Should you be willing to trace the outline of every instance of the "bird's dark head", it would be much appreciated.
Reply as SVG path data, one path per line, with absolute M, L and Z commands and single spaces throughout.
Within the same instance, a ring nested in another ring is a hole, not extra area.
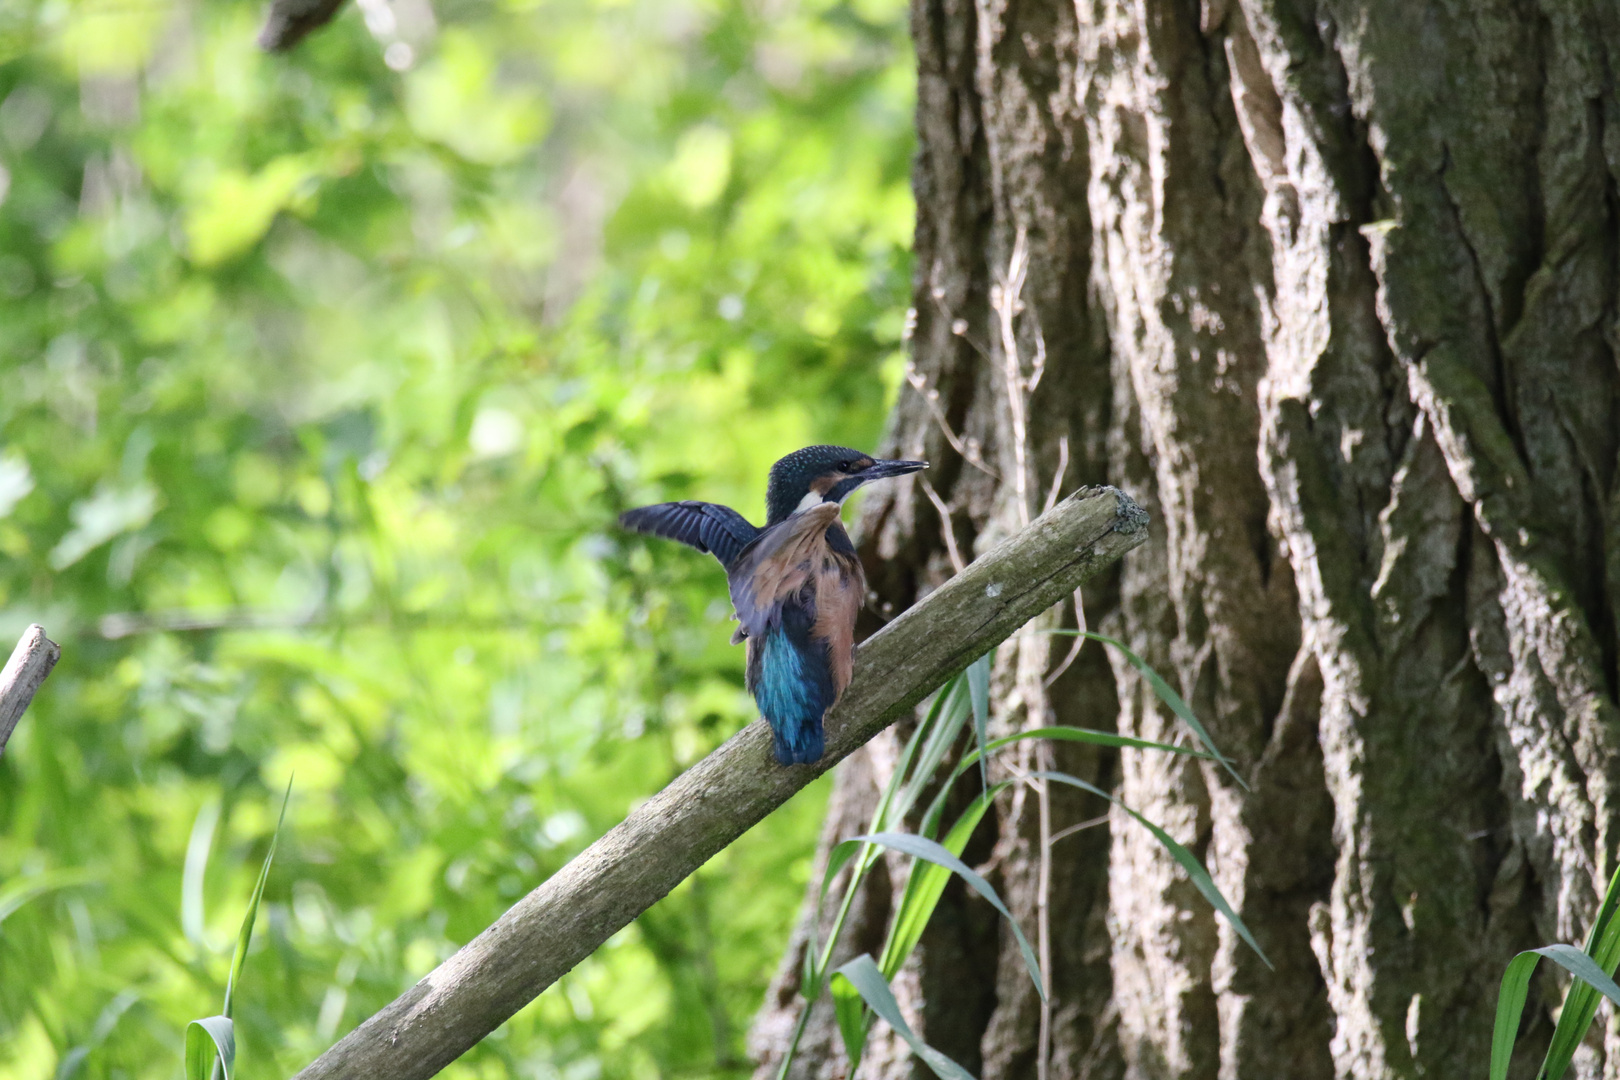
M 767 524 L 776 524 L 798 511 L 823 502 L 840 502 L 858 487 L 868 481 L 910 473 L 927 467 L 927 462 L 876 459 L 859 451 L 840 446 L 818 445 L 799 450 L 777 461 L 770 471 L 767 493 Z

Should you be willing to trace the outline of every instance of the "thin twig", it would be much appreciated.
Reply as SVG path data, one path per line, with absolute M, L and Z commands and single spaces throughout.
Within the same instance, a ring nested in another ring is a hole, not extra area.
M 992 358 L 986 345 L 974 339 L 970 333 L 970 327 L 967 320 L 956 316 L 945 302 L 943 289 L 934 288 L 931 293 L 931 297 L 940 313 L 947 321 L 952 335 L 960 338 L 972 347 L 986 362 L 990 362 Z
M 1028 313 L 1035 324 L 1033 328 L 1036 350 L 1032 365 L 1031 374 L 1026 383 L 1027 392 L 1032 395 L 1042 379 L 1046 366 L 1047 353 L 1044 338 L 1044 334 L 1040 325 L 1038 313 L 1031 308 Z
M 1 755 L 18 721 L 59 659 L 61 648 L 47 637 L 42 626 L 32 623 L 22 636 L 0 675 L 0 751 Z
M 956 542 L 949 508 L 927 478 L 919 473 L 918 478 L 927 496 L 933 504 L 941 519 L 942 533 L 955 574 L 960 574 L 965 568 L 965 564 L 961 556 Z
M 1021 294 L 1027 271 L 1027 236 L 1024 227 L 1019 227 L 1004 280 L 992 289 L 991 303 L 999 318 L 1003 372 L 1007 387 L 1015 464 L 1014 485 L 1020 527 L 1027 526 L 1030 520 L 1028 493 L 1028 457 L 1026 403 L 1026 389 L 1017 348 L 1015 317 L 1022 309 Z
M 1070 648 L 1064 659 L 1055 670 L 1045 677 L 1044 686 L 1048 688 L 1069 668 L 1077 657 L 1087 639 L 1084 635 L 1088 629 L 1083 604 L 1082 589 L 1077 589 L 1073 599 L 1079 633 L 1075 634 Z
M 916 369 L 913 363 L 908 360 L 905 371 L 905 379 L 922 397 L 926 405 L 947 441 L 963 459 L 999 483 L 1001 476 L 983 461 L 975 446 L 962 439 L 955 433 L 938 402 L 939 395 L 937 390 L 929 386 L 926 377 Z
M 1050 839 L 1053 844 L 1071 835 L 1084 830 L 1108 823 L 1110 819 L 1109 814 L 1105 814 L 1067 827 L 1054 834 Z
M 1061 435 L 1059 439 L 1059 463 L 1050 488 L 1043 506 L 1043 513 L 1047 512 L 1057 503 L 1069 462 L 1069 444 L 1067 435 Z

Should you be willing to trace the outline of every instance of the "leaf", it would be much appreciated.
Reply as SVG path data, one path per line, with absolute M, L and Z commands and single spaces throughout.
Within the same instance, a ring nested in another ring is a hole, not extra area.
M 881 831 L 901 824 L 955 743 L 970 713 L 965 674 L 960 674 L 946 683 L 914 737 L 923 744 L 912 768 L 912 755 L 904 756 L 902 764 L 909 769 L 898 795 L 882 818 L 874 816 L 873 831 Z
M 1600 992 L 1587 982 L 1577 981 L 1570 986 L 1540 1072 L 1548 1080 L 1558 1080 L 1568 1068 L 1576 1051 L 1584 1040 L 1596 1014 Z M 1583 952 L 1592 958 L 1600 971 L 1612 978 L 1620 961 L 1620 919 L 1615 918 L 1617 902 L 1620 898 L 1620 867 L 1611 879 L 1600 909 L 1589 930 Z
M 1074 630 L 1050 630 L 1044 632 L 1061 635 L 1073 635 L 1094 640 L 1117 649 L 1144 678 L 1155 693 L 1193 732 L 1204 745 L 1215 760 L 1219 761 L 1238 783 L 1247 791 L 1249 786 L 1236 770 L 1230 759 L 1221 754 L 1212 738 L 1192 710 L 1175 690 L 1148 664 L 1118 640 L 1095 632 Z
M 974 1080 L 972 1074 L 948 1057 L 927 1044 L 915 1034 L 906 1022 L 888 984 L 869 954 L 862 954 L 839 968 L 835 974 L 847 980 L 878 1016 L 885 1020 L 900 1038 L 943 1080 Z
M 47 870 L 9 883 L 0 890 L 0 923 L 32 900 L 50 891 L 76 886 L 96 880 L 95 876 L 80 867 L 67 869 Z
M 214 266 L 245 253 L 266 234 L 278 213 L 293 202 L 300 186 L 320 175 L 320 167 L 309 154 L 291 154 L 275 158 L 253 175 L 231 167 L 212 169 L 205 180 L 199 180 L 184 221 L 189 252 L 194 262 L 202 266 Z
M 236 1048 L 233 1022 L 226 1016 L 214 1016 L 192 1021 L 187 1026 L 185 1042 L 185 1080 L 210 1080 L 214 1073 L 216 1060 L 221 1067 L 224 1080 L 232 1080 Z
M 1273 966 L 1248 929 L 1217 888 L 1208 872 L 1193 854 L 1161 828 L 1099 787 L 1067 774 L 1058 772 L 1033 772 L 1028 777 L 1053 780 L 1073 786 L 1097 795 L 1118 806 L 1149 830 L 1183 867 L 1198 890 L 1227 920 L 1241 937 L 1269 968 Z
M 921 836 L 895 832 L 884 832 L 855 837 L 841 842 L 845 844 L 866 843 L 880 845 L 945 867 L 958 875 L 1006 918 L 1013 931 L 1038 994 L 1045 1001 L 1045 991 L 1038 960 L 1016 921 L 993 888 L 978 874 L 938 843 Z
M 901 900 L 887 936 L 880 969 L 885 978 L 892 979 L 915 948 L 949 880 L 950 870 L 936 863 L 921 860 L 914 862 Z M 836 1019 L 851 1065 L 851 1076 L 856 1072 L 868 1033 L 869 1020 L 861 999 L 847 980 L 833 979 L 831 989 Z M 953 826 L 942 846 L 953 855 L 959 856 L 996 795 L 1014 781 L 1006 781 L 976 797 Z
M 276 849 L 290 796 L 292 780 L 290 776 L 278 821 L 267 852 L 238 936 L 226 989 L 222 1014 L 228 1020 L 232 1014 L 235 989 L 239 983 L 251 938 L 253 927 Z
M 855 1076 L 858 1072 L 869 1030 L 868 1016 L 865 1003 L 859 992 L 849 980 L 835 973 L 829 984 L 829 993 L 833 1003 L 835 1020 L 849 1061 L 848 1075 Z
M 985 757 L 987 742 L 987 726 L 989 710 L 989 685 L 991 665 L 994 649 L 972 663 L 967 669 L 966 673 L 971 699 L 977 749 L 979 753 L 979 763 L 982 789 L 989 790 L 989 784 Z
M 205 899 L 206 873 L 216 829 L 220 818 L 222 805 L 219 798 L 215 797 L 205 801 L 198 811 L 191 830 L 183 865 L 181 897 L 181 925 L 186 937 L 200 947 L 206 947 L 208 939 L 206 928 Z
M 954 741 L 968 713 L 961 701 L 962 675 L 948 680 L 937 693 L 925 717 L 907 743 L 874 811 L 871 830 L 882 833 L 890 820 L 902 820 Z M 811 921 L 809 942 L 804 954 L 800 991 L 807 1001 L 813 1001 L 818 993 L 825 965 L 830 962 L 831 950 L 842 931 L 854 894 L 872 865 L 873 849 L 852 845 L 839 845 L 830 853 L 817 904 L 816 918 Z M 837 875 L 858 851 L 862 859 L 851 874 L 825 946 L 820 942 L 817 928 L 828 891 Z
M 1155 750 L 1209 760 L 1221 760 L 1217 755 L 1204 751 L 1112 733 L 1068 726 L 1052 726 L 1024 731 L 994 739 L 986 745 L 985 751 L 993 751 L 1019 741 L 1039 738 L 1086 743 L 1105 746 Z M 979 758 L 978 751 L 973 751 L 964 757 L 964 766 Z
M 1579 980 L 1620 1005 L 1620 987 L 1602 971 L 1588 954 L 1570 945 L 1556 944 L 1519 953 L 1508 965 L 1502 980 L 1493 1032 L 1491 1061 L 1489 1074 L 1490 1080 L 1505 1080 L 1528 991 L 1529 979 L 1539 959 L 1545 957 L 1562 966 Z M 1541 1074 L 1551 1079 L 1555 1074 L 1549 1072 L 1551 1052 L 1549 1048 L 1549 1062 L 1544 1062 Z M 1568 1064 L 1566 1059 L 1558 1070 L 1559 1075 Z
M 893 979 L 915 948 L 949 880 L 950 870 L 934 862 L 920 862 L 914 864 L 892 924 L 880 966 L 885 977 Z M 982 793 L 968 806 L 954 824 L 940 846 L 959 858 L 969 839 L 996 796 L 1014 781 L 1006 781 Z
M 854 871 L 829 934 L 824 956 L 817 931 L 826 896 L 837 875 L 861 849 L 854 846 L 838 845 L 830 852 L 818 899 L 815 917 L 810 921 L 809 940 L 804 955 L 800 992 L 807 1002 L 812 1002 L 819 993 L 824 964 L 829 960 L 831 947 L 837 940 L 847 916 L 851 899 L 867 869 L 865 859 Z
M 1156 750 L 1210 760 L 1217 760 L 1214 756 L 1204 751 L 1105 732 L 1067 726 L 1054 726 L 1023 731 L 993 740 L 984 748 L 988 752 L 1027 739 L 1046 738 L 1105 746 Z M 950 785 L 980 759 L 979 750 L 973 750 L 964 756 L 948 781 L 937 794 L 919 830 L 922 835 L 932 837 L 950 790 Z

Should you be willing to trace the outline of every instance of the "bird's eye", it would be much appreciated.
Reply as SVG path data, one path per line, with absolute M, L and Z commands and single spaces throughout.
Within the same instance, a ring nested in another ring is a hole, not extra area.
M 838 463 L 837 466 L 840 472 L 849 473 L 855 470 L 855 463 L 847 460 Z

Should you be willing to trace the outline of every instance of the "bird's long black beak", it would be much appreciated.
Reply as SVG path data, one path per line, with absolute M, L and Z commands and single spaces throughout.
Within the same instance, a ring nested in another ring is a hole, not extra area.
M 925 461 L 891 460 L 878 459 L 871 467 L 860 474 L 861 480 L 866 481 L 902 475 L 929 468 L 929 463 Z

